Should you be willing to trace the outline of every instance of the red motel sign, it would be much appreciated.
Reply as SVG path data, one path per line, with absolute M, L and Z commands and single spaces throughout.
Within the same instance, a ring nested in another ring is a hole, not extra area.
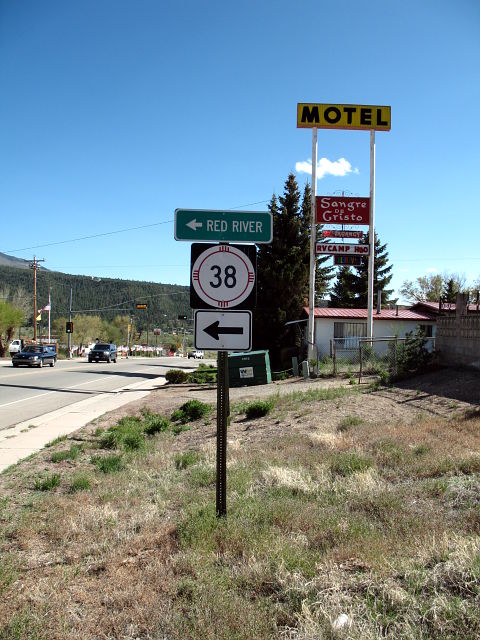
M 323 224 L 369 225 L 370 202 L 370 198 L 366 197 L 356 197 L 316 196 L 316 223 Z

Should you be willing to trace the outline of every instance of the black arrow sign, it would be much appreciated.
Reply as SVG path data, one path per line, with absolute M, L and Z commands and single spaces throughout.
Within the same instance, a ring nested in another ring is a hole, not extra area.
M 216 340 L 220 340 L 219 339 L 220 334 L 224 335 L 225 334 L 243 334 L 244 332 L 243 327 L 219 327 L 220 322 L 217 320 L 207 327 L 202 330 Z

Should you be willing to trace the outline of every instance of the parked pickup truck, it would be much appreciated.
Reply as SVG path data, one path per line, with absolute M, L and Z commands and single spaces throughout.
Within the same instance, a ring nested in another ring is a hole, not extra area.
M 204 352 L 199 350 L 194 350 L 196 351 L 188 352 L 188 359 L 192 358 L 197 359 L 204 359 Z
M 22 350 L 24 345 L 24 341 L 21 339 L 15 339 L 11 341 L 8 349 L 11 356 L 16 353 L 18 353 Z

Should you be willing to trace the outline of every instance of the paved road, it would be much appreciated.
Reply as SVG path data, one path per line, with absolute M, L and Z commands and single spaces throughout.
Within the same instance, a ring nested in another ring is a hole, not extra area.
M 158 384 L 163 384 L 166 371 L 172 368 L 194 369 L 199 362 L 189 359 L 168 357 L 170 358 L 138 358 L 120 359 L 115 363 L 89 363 L 84 359 L 69 361 L 58 361 L 56 367 L 32 368 L 13 368 L 9 361 L 2 361 L 0 365 L 0 431 L 29 420 L 85 399 L 100 396 L 106 397 L 119 393 L 121 389 L 127 386 L 132 389 L 146 382 L 158 380 Z

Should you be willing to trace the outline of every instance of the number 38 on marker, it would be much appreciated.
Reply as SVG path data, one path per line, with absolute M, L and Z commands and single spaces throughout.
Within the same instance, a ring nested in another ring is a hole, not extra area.
M 236 307 L 246 300 L 251 293 L 255 284 L 255 269 L 249 257 L 239 249 L 231 245 L 217 245 L 207 249 L 200 254 L 192 265 L 192 285 L 199 298 L 209 305 L 219 308 L 226 309 Z

